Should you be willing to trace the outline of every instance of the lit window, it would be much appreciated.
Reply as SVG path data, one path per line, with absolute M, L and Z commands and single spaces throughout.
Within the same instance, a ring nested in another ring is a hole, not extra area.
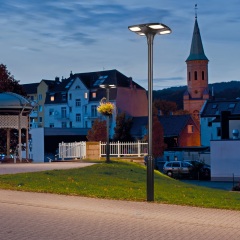
M 92 98 L 96 98 L 96 92 L 93 92 L 92 94 Z
M 87 99 L 88 97 L 88 93 L 86 91 L 84 94 L 84 98 Z
M 194 131 L 194 126 L 192 125 L 188 125 L 188 133 L 193 133 Z
M 50 99 L 50 101 L 54 101 L 54 96 L 51 96 Z

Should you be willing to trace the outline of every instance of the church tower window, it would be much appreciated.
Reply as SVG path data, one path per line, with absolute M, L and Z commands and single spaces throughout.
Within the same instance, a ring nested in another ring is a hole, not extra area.
M 202 79 L 203 81 L 205 77 L 204 76 L 204 71 L 202 71 Z
M 194 74 L 194 79 L 197 80 L 197 71 L 195 71 Z

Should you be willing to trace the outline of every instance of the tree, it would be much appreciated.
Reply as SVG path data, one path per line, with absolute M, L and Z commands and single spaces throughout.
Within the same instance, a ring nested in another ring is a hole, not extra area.
M 132 118 L 126 116 L 125 112 L 121 112 L 123 113 L 118 114 L 116 118 L 116 127 L 114 129 L 115 133 L 113 137 L 114 141 L 122 141 L 120 142 L 132 141 L 133 139 L 130 133 L 130 132 L 132 125 Z
M 107 136 L 106 121 L 101 121 L 98 119 L 96 119 L 93 124 L 92 129 L 89 130 L 87 136 L 85 137 L 89 140 L 87 141 L 101 141 L 106 142 L 107 140 Z
M 175 110 L 174 115 L 186 115 L 190 114 L 190 112 L 186 110 L 181 109 L 176 111 Z
M 164 133 L 163 128 L 157 116 L 155 114 L 153 117 L 153 123 L 152 128 L 153 126 L 152 141 L 152 147 L 153 157 L 155 158 L 163 156 L 163 153 L 165 148 L 164 137 Z M 144 140 L 148 141 L 148 136 L 147 134 L 144 138 Z
M 13 75 L 8 71 L 6 65 L 2 64 L 0 64 L 0 92 L 12 92 L 21 95 L 26 96 L 26 94 L 24 91 L 22 87 L 19 83 L 19 81 L 15 80 Z M 11 142 L 10 143 L 10 147 L 14 152 L 14 149 L 16 149 L 18 142 L 18 132 L 15 128 L 15 130 L 11 130 L 10 135 Z M 0 137 L 1 135 L 0 142 L 0 147 L 1 145 L 0 152 L 6 153 L 6 137 L 7 132 L 3 129 L 0 129 Z M 25 130 L 22 130 L 22 143 L 24 143 L 25 135 Z
M 0 64 L 0 92 L 11 92 L 16 93 L 21 95 L 26 96 L 26 94 L 23 89 L 21 85 L 20 86 L 19 81 L 15 80 L 13 75 L 8 71 L 6 65 Z
M 169 115 L 177 110 L 177 104 L 174 102 L 163 100 L 158 100 L 160 99 L 153 101 L 153 111 L 156 116 L 160 110 L 161 112 L 161 114 L 164 115 Z

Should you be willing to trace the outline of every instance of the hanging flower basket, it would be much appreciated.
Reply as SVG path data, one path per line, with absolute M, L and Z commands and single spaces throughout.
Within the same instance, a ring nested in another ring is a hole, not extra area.
M 115 105 L 109 102 L 106 102 L 106 98 L 104 98 L 100 101 L 100 105 L 97 107 L 97 111 L 102 114 L 106 116 L 109 116 L 113 114 L 114 106 Z

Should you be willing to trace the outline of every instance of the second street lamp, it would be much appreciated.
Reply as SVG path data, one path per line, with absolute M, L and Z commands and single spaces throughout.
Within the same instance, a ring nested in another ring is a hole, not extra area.
M 147 201 L 154 201 L 154 162 L 152 150 L 152 97 L 153 85 L 152 87 L 153 79 L 153 41 L 156 34 L 161 34 L 159 35 L 167 34 L 171 33 L 171 29 L 165 25 L 160 23 L 149 23 L 145 24 L 142 24 L 129 26 L 128 29 L 133 32 L 141 36 L 146 36 L 147 40 L 148 48 L 148 146 L 147 169 Z
M 109 115 L 107 115 L 106 128 L 107 135 L 106 150 L 106 163 L 109 163 L 110 161 L 110 151 L 109 136 Z M 101 88 L 105 88 L 106 90 L 106 102 L 109 102 L 109 93 L 111 88 L 115 88 L 117 87 L 113 84 L 102 84 L 98 86 Z

